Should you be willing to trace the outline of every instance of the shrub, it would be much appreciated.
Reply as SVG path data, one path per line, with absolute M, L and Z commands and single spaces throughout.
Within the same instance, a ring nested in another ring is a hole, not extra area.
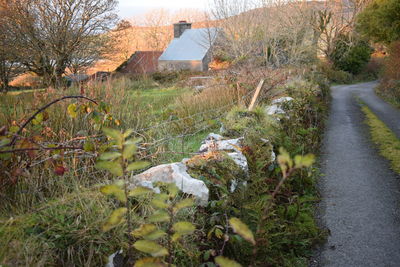
M 364 67 L 369 61 L 373 50 L 366 41 L 362 40 L 355 40 L 351 43 L 348 36 L 341 35 L 334 44 L 334 48 L 333 52 L 329 55 L 330 59 L 333 63 L 334 67 L 337 69 L 349 72 L 353 74 L 359 74 Z
M 380 94 L 390 102 L 397 106 L 400 106 L 400 41 L 390 44 L 389 51 L 389 55 L 384 61 L 382 82 L 379 88 L 377 89 L 379 94 Z
M 335 70 L 331 63 L 325 62 L 321 62 L 318 67 L 319 71 L 324 75 L 325 75 L 327 79 L 331 82 L 340 84 L 344 84 L 351 83 L 353 79 L 353 75 L 351 73 L 341 70 Z

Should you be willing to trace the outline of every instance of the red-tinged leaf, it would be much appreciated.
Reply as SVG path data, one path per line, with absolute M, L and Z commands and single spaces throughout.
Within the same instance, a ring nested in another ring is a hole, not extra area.
M 65 174 L 66 170 L 67 169 L 63 166 L 60 165 L 56 166 L 55 166 L 54 170 L 55 174 L 59 176 L 63 176 Z

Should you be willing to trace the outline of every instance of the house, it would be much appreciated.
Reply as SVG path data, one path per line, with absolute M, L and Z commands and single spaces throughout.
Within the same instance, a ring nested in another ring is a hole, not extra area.
M 157 71 L 158 60 L 162 53 L 163 52 L 157 51 L 137 51 L 125 62 L 115 70 L 121 73 L 139 74 L 153 73 Z
M 85 82 L 89 79 L 89 76 L 85 74 L 69 74 L 64 77 L 66 81 L 66 85 L 68 86 L 72 86 L 74 84 L 81 84 Z
M 209 68 L 209 64 L 212 59 L 212 49 L 219 33 L 219 28 L 210 28 L 192 29 L 192 24 L 185 21 L 181 21 L 178 23 L 174 24 L 174 38 L 162 55 L 160 57 L 158 61 L 158 67 L 160 71 L 173 71 L 182 70 L 203 71 L 207 71 Z
M 111 76 L 111 72 L 99 71 L 95 73 L 90 76 L 89 75 L 89 80 L 92 81 L 98 81 L 103 82 L 108 80 Z

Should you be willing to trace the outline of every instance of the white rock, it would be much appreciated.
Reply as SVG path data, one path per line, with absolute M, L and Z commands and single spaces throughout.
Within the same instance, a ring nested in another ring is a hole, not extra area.
M 227 151 L 230 153 L 227 153 L 229 157 L 233 159 L 236 164 L 248 174 L 249 170 L 248 167 L 248 163 L 246 158 L 242 152 L 240 151 L 241 143 L 242 139 L 243 141 L 243 137 L 241 138 L 227 140 L 223 140 L 215 141 L 213 139 L 209 140 L 206 139 L 204 144 L 200 146 L 199 153 L 203 153 L 215 150 L 216 151 Z M 234 151 L 235 152 L 230 152 L 230 151 Z
M 218 141 L 223 140 L 224 138 L 224 137 L 218 134 L 212 133 L 211 133 L 204 139 L 205 140 L 201 143 L 204 144 L 208 141 L 213 141 L 211 140 Z
M 241 142 L 244 138 L 239 138 L 235 139 L 214 141 L 213 140 L 209 141 L 206 140 L 204 144 L 200 146 L 199 152 L 202 153 L 212 150 L 223 151 L 228 151 L 233 150 L 237 152 L 241 152 L 240 151 L 237 147 L 241 147 Z
M 120 254 L 124 253 L 123 252 L 123 250 L 119 250 L 121 251 L 118 251 L 108 257 L 108 263 L 104 266 L 109 267 L 115 267 L 114 262 L 114 258 Z
M 275 104 L 281 104 L 287 102 L 289 102 L 295 100 L 291 97 L 282 97 L 277 99 L 276 99 L 272 101 L 273 106 Z
M 272 151 L 271 154 L 271 162 L 274 162 L 276 159 L 276 155 L 274 151 Z
M 286 112 L 281 108 L 277 106 L 279 105 L 270 105 L 272 106 L 267 106 L 265 110 L 266 114 L 269 115 L 285 114 Z
M 234 160 L 237 165 L 247 173 L 249 172 L 247 159 L 246 158 L 243 154 L 244 153 L 240 153 L 234 152 L 236 153 L 228 153 L 228 156 Z
M 291 97 L 282 97 L 272 101 L 271 105 L 266 107 L 265 111 L 267 115 L 273 115 L 286 114 L 286 113 L 282 108 L 282 104 L 288 102 L 295 100 Z
M 198 201 L 198 204 L 202 206 L 206 206 L 208 202 L 209 194 L 209 190 L 203 181 L 196 179 L 192 178 L 187 172 L 187 168 L 185 164 L 181 163 L 174 163 L 170 164 L 166 164 L 157 166 L 150 169 L 140 174 L 133 177 L 131 181 L 135 184 L 153 189 L 152 183 L 156 182 L 175 183 L 180 190 L 185 193 L 195 196 Z

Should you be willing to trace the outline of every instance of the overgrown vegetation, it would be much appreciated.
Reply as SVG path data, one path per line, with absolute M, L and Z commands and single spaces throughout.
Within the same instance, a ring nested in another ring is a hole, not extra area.
M 357 30 L 367 38 L 372 41 L 382 45 L 386 46 L 386 51 L 388 55 L 383 59 L 383 69 L 381 75 L 381 83 L 376 92 L 395 106 L 400 107 L 400 73 L 399 69 L 400 59 L 400 34 L 399 19 L 400 3 L 396 0 L 373 0 L 358 17 Z
M 348 72 L 352 74 L 359 74 L 370 60 L 372 49 L 366 41 L 356 37 L 355 40 L 350 40 L 350 37 L 346 35 L 341 35 L 343 36 L 338 37 L 334 44 L 334 48 L 333 52 L 329 55 L 330 59 L 333 63 L 334 67 L 339 70 Z
M 240 90 L 235 87 L 215 86 L 195 95 L 186 89 L 170 88 L 156 89 L 159 85 L 149 80 L 145 85 L 154 89 L 141 89 L 143 84 L 122 79 L 115 81 L 114 85 L 101 84 L 85 89 L 87 95 L 98 100 L 105 99 L 120 108 L 114 111 L 109 105 L 99 103 L 101 107 L 89 106 L 84 102 L 62 103 L 47 110 L 49 116 L 45 116 L 35 125 L 27 126 L 20 141 L 29 140 L 33 136 L 42 136 L 39 142 L 46 140 L 57 143 L 83 145 L 83 150 L 69 154 L 61 150 L 51 153 L 39 151 L 33 155 L 19 152 L 18 157 L 28 164 L 29 168 L 19 165 L 21 161 L 11 161 L 11 166 L 2 168 L 18 170 L 13 173 L 7 173 L 3 181 L 6 186 L 1 193 L 4 200 L 2 222 L 0 260 L 1 264 L 76 265 L 103 265 L 107 260 L 107 256 L 123 248 L 127 251 L 130 238 L 126 234 L 127 222 L 123 222 L 105 234 L 100 230 L 113 210 L 125 207 L 110 199 L 102 198 L 93 187 L 114 180 L 111 175 L 94 170 L 95 155 L 105 152 L 104 140 L 99 129 L 107 125 L 114 127 L 136 126 L 131 133 L 135 133 L 144 128 L 136 159 L 146 159 L 155 164 L 180 159 L 197 150 L 201 141 L 208 132 L 219 129 L 221 121 L 231 137 L 245 136 L 243 151 L 248 160 L 250 172 L 248 176 L 228 158 L 218 152 L 195 157 L 187 164 L 193 176 L 205 181 L 213 192 L 208 207 L 189 207 L 173 223 L 184 221 L 194 225 L 196 229 L 192 234 L 167 249 L 169 255 L 173 255 L 172 262 L 178 266 L 211 266 L 226 257 L 246 265 L 267 262 L 274 266 L 306 265 L 313 244 L 323 236 L 316 225 L 313 216 L 313 204 L 317 199 L 315 188 L 316 170 L 297 169 L 293 171 L 274 194 L 282 178 L 282 169 L 271 156 L 272 151 L 278 153 L 278 147 L 286 147 L 291 155 L 303 155 L 317 152 L 328 100 L 327 87 L 322 78 L 320 85 L 314 84 L 315 77 L 307 80 L 294 80 L 286 85 L 274 88 L 270 94 L 284 94 L 292 96 L 295 100 L 287 106 L 288 116 L 282 116 L 279 122 L 266 115 L 262 106 L 250 113 L 241 107 L 236 107 L 238 100 L 246 102 L 247 91 L 242 81 Z M 2 114 L 2 123 L 17 126 L 26 119 L 24 109 L 19 103 L 31 104 L 27 108 L 36 109 L 48 101 L 49 97 L 46 92 L 8 97 L 1 106 L 9 112 Z M 157 211 L 149 197 L 129 201 L 135 212 L 130 214 L 132 230 L 151 223 L 146 219 Z M 256 248 L 233 230 L 228 218 L 239 218 L 254 234 L 257 244 Z M 181 137 L 151 148 L 151 140 L 179 136 L 188 134 L 182 154 L 176 154 L 182 148 Z M 102 160 L 116 160 L 116 151 L 107 151 Z M 92 112 L 103 112 L 100 128 L 96 126 L 96 119 Z M 158 244 L 168 247 L 168 240 L 165 235 Z M 135 262 L 146 255 L 137 252 L 133 258 Z M 49 136 L 43 135 L 43 130 L 62 134 Z M 233 179 L 237 180 L 236 190 L 231 193 Z M 151 125 L 167 123 L 160 128 L 152 129 Z M 150 146 L 145 154 L 142 149 L 147 142 Z M 170 150 L 175 154 L 160 153 L 160 146 L 166 152 Z M 155 222 L 157 229 L 167 232 L 164 228 Z M 105 164 L 115 172 L 119 169 Z M 268 103 L 268 99 L 262 100 L 261 105 Z M 177 201 L 186 197 L 179 194 Z M 18 250 L 19 244 L 23 244 L 23 250 Z M 146 157 L 152 151 L 154 155 Z
M 389 55 L 384 59 L 383 63 L 383 67 L 382 78 L 380 86 L 376 89 L 377 93 L 383 97 L 387 101 L 395 106 L 400 108 L 400 70 L 399 72 L 400 66 L 400 40 L 391 44 L 388 51 Z
M 366 122 L 370 128 L 371 137 L 373 141 L 378 147 L 381 154 L 383 156 L 391 162 L 391 166 L 394 171 L 400 174 L 400 141 L 397 137 L 385 124 L 385 123 L 380 120 L 367 106 L 363 106 L 362 109 L 366 116 Z

